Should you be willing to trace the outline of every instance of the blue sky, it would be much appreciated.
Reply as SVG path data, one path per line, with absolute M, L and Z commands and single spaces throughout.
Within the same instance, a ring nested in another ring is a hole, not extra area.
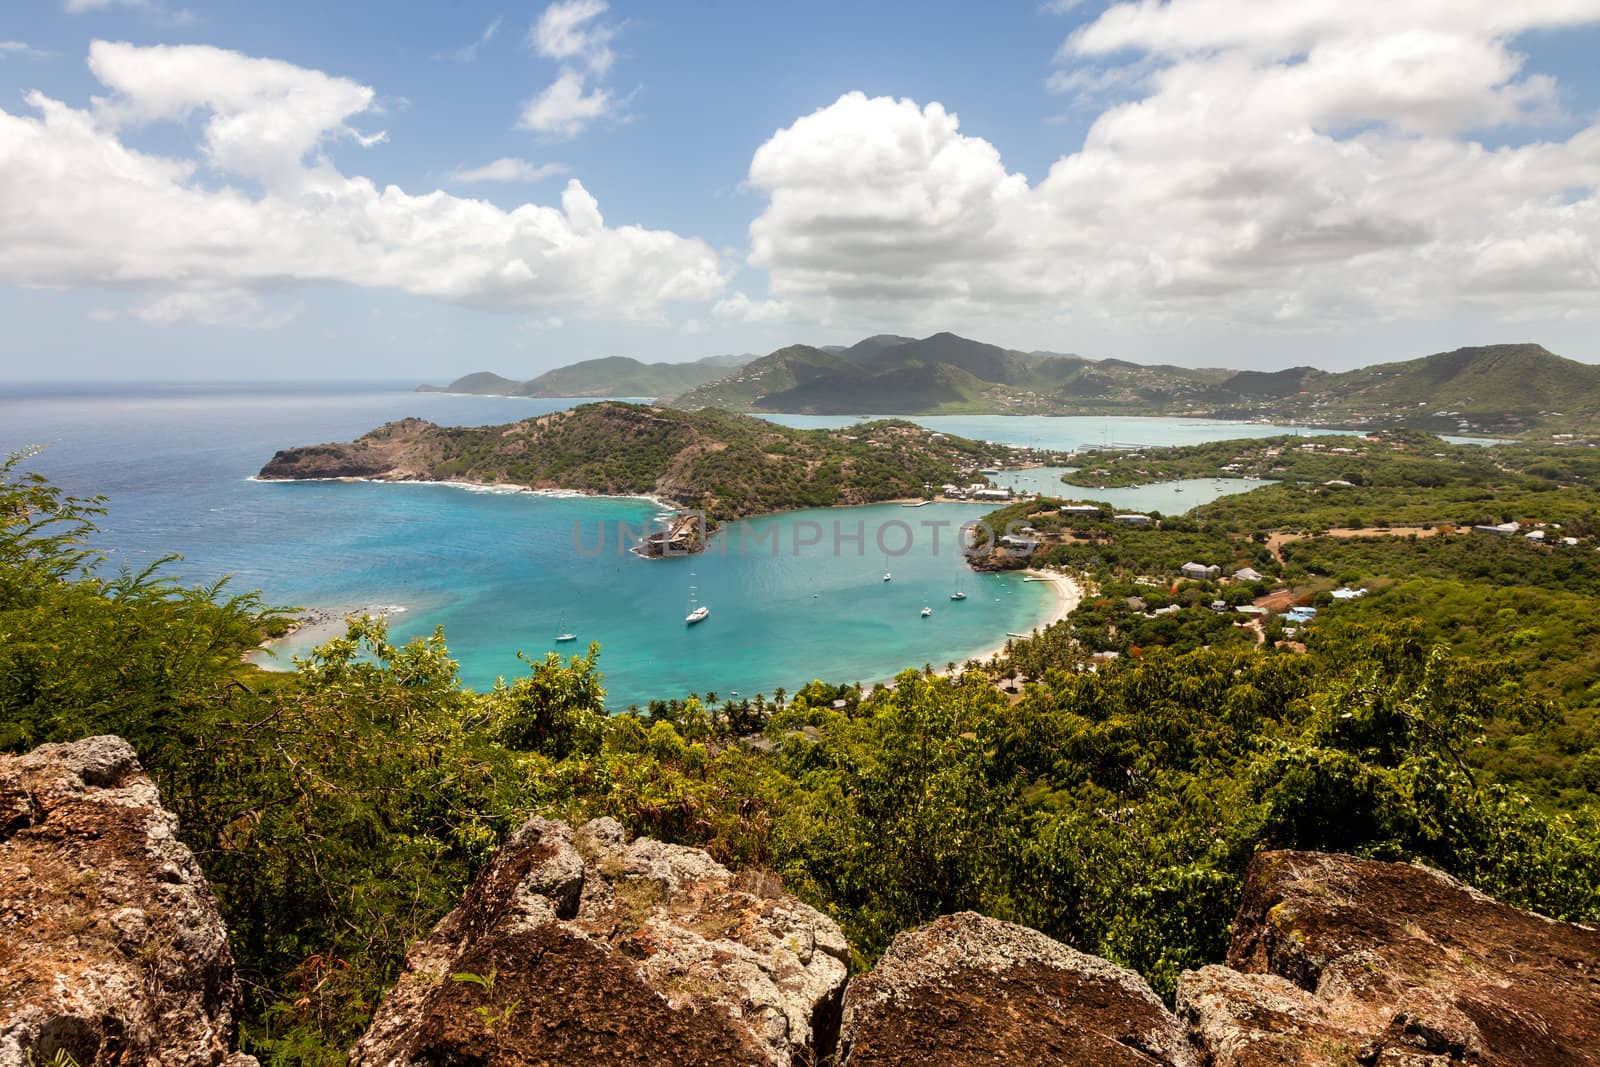
M 1475 343 L 1524 339 L 1593 362 L 1600 291 L 1600 1 L 1379 0 L 1174 0 L 1170 3 L 683 5 L 575 0 L 529 5 L 38 0 L 0 12 L 0 378 L 377 377 L 438 380 L 483 367 L 519 377 L 592 355 L 668 359 L 948 329 L 1009 345 L 1186 364 L 1344 367 Z

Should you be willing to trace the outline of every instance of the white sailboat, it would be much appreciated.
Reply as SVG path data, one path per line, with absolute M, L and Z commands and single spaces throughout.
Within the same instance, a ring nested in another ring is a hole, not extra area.
M 967 595 L 964 589 L 964 577 L 958 577 L 958 589 L 950 594 L 950 599 L 954 601 L 961 601 L 967 599 Z
M 885 570 L 882 579 L 884 582 L 888 582 L 892 580 L 892 574 L 888 566 L 888 558 L 886 553 L 885 555 Z
M 555 638 L 555 643 L 563 643 L 576 641 L 576 634 L 568 629 L 568 618 L 564 612 L 561 618 L 560 631 Z
M 925 606 L 920 613 L 921 617 L 925 618 L 930 617 L 933 613 L 931 607 Z
M 691 570 L 691 583 L 689 597 L 689 609 L 685 619 L 686 625 L 692 625 L 701 622 L 709 616 L 709 607 L 697 604 L 695 588 L 693 582 L 694 574 Z

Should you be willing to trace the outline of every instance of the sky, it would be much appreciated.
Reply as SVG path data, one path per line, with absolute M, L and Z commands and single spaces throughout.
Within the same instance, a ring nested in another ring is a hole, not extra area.
M 440 381 L 483 368 L 521 379 L 578 359 L 622 355 L 654 362 L 946 330 L 1011 347 L 1197 366 L 1346 368 L 1476 344 L 1531 340 L 1577 360 L 1600 357 L 1600 0 L 1191 0 L 758 4 L 558 0 L 554 3 L 248 0 L 5 0 L 0 26 L 0 380 L 345 378 Z

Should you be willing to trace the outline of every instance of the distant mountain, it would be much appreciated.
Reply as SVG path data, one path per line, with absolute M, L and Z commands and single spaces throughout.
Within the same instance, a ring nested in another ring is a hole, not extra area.
M 476 372 L 459 378 L 444 387 L 427 385 L 419 386 L 417 392 L 439 392 L 462 393 L 485 395 L 519 395 L 523 384 L 491 372 Z
M 847 348 L 839 348 L 839 353 L 852 363 L 863 363 L 887 349 L 914 342 L 914 338 L 890 334 L 882 334 L 869 337 Z
M 876 374 L 858 374 L 851 376 L 818 376 L 787 390 L 758 398 L 756 408 L 776 412 L 801 411 L 822 414 L 854 414 L 867 413 L 887 415 L 913 414 L 966 407 L 982 401 L 989 384 L 950 364 L 920 362 L 896 366 Z M 853 388 L 840 389 L 844 381 L 853 382 Z
M 1334 376 L 1318 388 L 1340 397 L 1347 404 L 1377 403 L 1420 406 L 1477 413 L 1537 414 L 1542 411 L 1594 411 L 1600 403 L 1600 368 L 1554 355 L 1538 344 L 1526 343 L 1463 348 L 1410 361 L 1364 368 Z
M 720 378 L 753 356 L 722 355 L 709 357 L 692 363 L 644 363 L 628 357 L 610 357 L 588 360 L 555 369 L 528 381 L 517 382 L 489 372 L 470 374 L 443 387 L 421 386 L 417 391 L 541 397 L 657 397 L 679 393 Z
M 1195 395 L 1228 376 L 1228 372 L 1145 366 L 1062 355 L 1025 353 L 943 332 L 918 340 L 890 334 L 872 336 L 840 352 L 795 345 L 754 361 L 728 377 L 676 397 L 672 403 L 691 408 L 713 406 L 745 411 L 772 411 L 830 414 L 889 414 L 1010 412 L 1051 413 L 1063 410 L 1148 413 L 1152 405 L 1173 404 Z
M 1274 373 L 1240 372 L 1206 394 L 1220 415 L 1253 415 L 1356 426 L 1406 425 L 1438 432 L 1466 429 L 1495 433 L 1516 433 L 1536 423 L 1600 415 L 1600 368 L 1554 355 L 1538 344 L 1526 343 L 1468 347 L 1402 362 L 1381 364 L 1333 374 L 1302 366 Z
M 867 376 L 841 355 L 806 345 L 792 345 L 755 360 L 715 381 L 680 394 L 671 401 L 675 406 L 690 409 L 713 407 L 739 411 L 754 411 L 763 397 L 774 396 L 820 379 L 832 383 L 831 388 L 847 389 Z
M 488 372 L 469 375 L 446 387 L 449 391 L 536 396 L 651 396 L 685 409 L 720 408 L 734 411 L 898 415 L 956 413 L 1181 415 L 1354 427 L 1407 426 L 1437 432 L 1518 433 L 1535 424 L 1556 426 L 1600 415 L 1600 367 L 1565 359 L 1531 343 L 1481 346 L 1335 373 L 1303 365 L 1271 372 L 1187 368 L 1048 352 L 1022 352 L 942 332 L 919 340 L 891 334 L 872 336 L 845 348 L 792 345 L 761 357 L 715 356 L 690 364 L 646 364 L 619 358 L 585 361 L 521 384 Z
M 1311 367 L 1295 367 L 1275 372 L 1241 371 L 1216 386 L 1214 395 L 1220 398 L 1254 397 L 1261 398 L 1281 398 L 1293 396 L 1313 388 L 1321 381 L 1328 379 L 1331 375 Z

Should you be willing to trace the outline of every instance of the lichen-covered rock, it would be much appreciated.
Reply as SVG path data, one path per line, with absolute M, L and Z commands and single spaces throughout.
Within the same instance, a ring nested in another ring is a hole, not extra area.
M 929 925 L 897 936 L 874 970 L 851 983 L 846 992 L 840 1044 L 842 1067 L 869 1067 L 1000 1064 L 1048 1067 L 1189 1067 L 1196 1062 L 1181 1027 L 1140 976 L 1102 959 L 1078 952 L 1033 930 L 968 912 L 942 917 Z
M 1236 922 L 1227 967 L 1209 966 L 1180 978 L 1177 1010 L 1216 1067 L 1356 1064 L 1383 1067 L 1436 1067 L 1463 1062 L 1490 1067 L 1578 1067 L 1600 1064 L 1600 932 L 1508 907 L 1431 868 L 1318 853 L 1277 852 L 1258 855 L 1247 872 L 1244 900 Z
M 0 1067 L 31 1067 L 64 1052 L 80 1064 L 155 1064 L 164 1067 L 243 1067 L 254 1059 L 234 1053 L 240 993 L 216 900 L 191 853 L 176 837 L 176 818 L 161 806 L 159 795 L 128 743 L 116 737 L 96 737 L 69 744 L 45 745 L 24 756 L 0 757 Z
M 733 874 L 703 851 L 641 838 L 629 843 L 620 825 L 606 818 L 577 829 L 536 817 L 513 834 L 469 890 L 461 905 L 410 951 L 404 975 L 383 1003 L 351 1058 L 358 1067 L 393 1067 L 450 1062 L 493 1064 L 566 1064 L 785 1065 L 814 1063 L 834 1042 L 840 998 L 847 974 L 848 947 L 833 921 L 782 892 L 775 878 Z

